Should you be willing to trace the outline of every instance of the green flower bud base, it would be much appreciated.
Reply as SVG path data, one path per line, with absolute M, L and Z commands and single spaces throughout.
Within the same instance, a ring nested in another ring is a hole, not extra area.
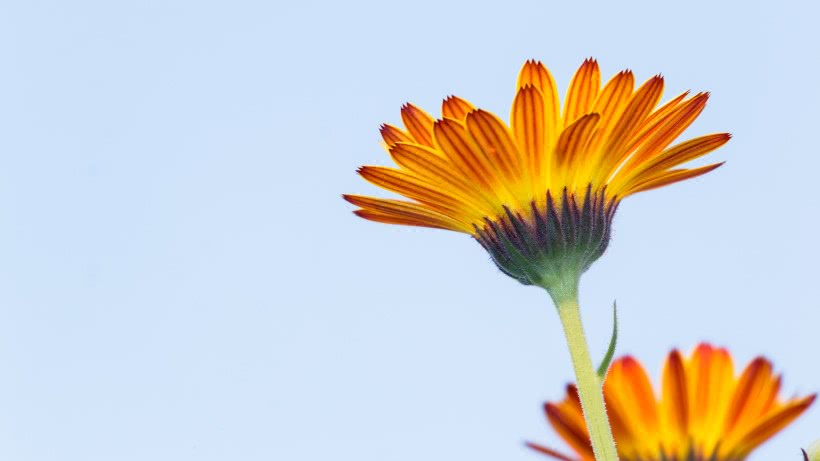
M 580 198 L 564 190 L 557 200 L 547 191 L 545 206 L 539 207 L 534 200 L 528 213 L 524 214 L 505 207 L 506 214 L 495 219 L 486 218 L 483 228 L 476 227 L 476 239 L 489 253 L 501 271 L 525 285 L 535 285 L 544 287 L 555 297 L 563 297 L 559 292 L 573 290 L 573 286 L 565 286 L 569 280 L 570 285 L 604 253 L 610 240 L 612 220 L 618 204 L 617 198 L 607 199 L 604 189 L 595 193 L 589 185 L 585 196 Z

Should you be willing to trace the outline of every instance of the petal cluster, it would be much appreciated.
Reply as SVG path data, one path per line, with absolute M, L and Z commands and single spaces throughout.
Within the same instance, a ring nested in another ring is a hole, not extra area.
M 679 168 L 685 163 L 709 153 L 727 142 L 730 135 L 722 133 L 703 136 L 675 145 L 671 144 L 702 113 L 708 98 L 708 93 L 682 94 L 661 105 L 664 82 L 662 76 L 654 76 L 636 88 L 633 73 L 627 70 L 620 72 L 602 86 L 598 62 L 590 58 L 579 67 L 561 104 L 554 78 L 540 62 L 527 61 L 521 70 L 508 124 L 495 115 L 453 95 L 443 101 L 441 118 L 437 119 L 409 103 L 400 110 L 404 128 L 384 124 L 380 132 L 396 167 L 364 166 L 358 171 L 369 182 L 410 199 L 398 200 L 346 195 L 347 200 L 361 208 L 354 212 L 364 218 L 379 222 L 448 229 L 477 236 L 488 224 L 508 216 L 508 210 L 526 220 L 536 210 L 545 210 L 548 194 L 557 199 L 564 194 L 581 204 L 588 194 L 603 195 L 610 204 L 632 194 L 701 175 L 719 166 L 715 164 L 694 168 Z
M 687 358 L 675 350 L 669 354 L 664 365 L 660 396 L 656 395 L 646 371 L 635 359 L 627 356 L 614 362 L 605 379 L 604 394 L 621 461 L 673 461 L 692 460 L 737 461 L 745 459 L 754 449 L 791 423 L 813 403 L 815 396 L 787 399 L 780 397 L 781 376 L 774 374 L 771 362 L 762 357 L 752 360 L 739 375 L 735 374 L 732 357 L 727 350 L 702 343 Z M 556 459 L 590 461 L 594 459 L 576 388 L 570 384 L 563 402 L 545 404 L 546 415 L 551 425 L 572 448 L 577 455 L 568 456 L 535 444 L 531 447 Z

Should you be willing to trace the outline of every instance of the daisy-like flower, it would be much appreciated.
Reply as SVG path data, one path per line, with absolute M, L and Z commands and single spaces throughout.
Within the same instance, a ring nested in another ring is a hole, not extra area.
M 774 374 L 771 362 L 762 357 L 753 359 L 738 377 L 735 373 L 732 357 L 727 350 L 700 343 L 687 359 L 674 349 L 667 357 L 662 374 L 662 386 L 658 398 L 643 367 L 634 359 L 628 356 L 613 362 L 604 382 L 604 393 L 621 461 L 740 461 L 745 459 L 752 451 L 791 423 L 811 405 L 816 396 L 787 399 L 780 397 L 781 376 Z M 567 461 L 594 461 L 577 391 L 571 384 L 562 402 L 545 404 L 545 412 L 552 427 L 572 448 L 576 455 L 569 456 L 535 444 L 529 446 L 556 459 Z
M 696 119 L 706 105 L 709 93 L 681 94 L 659 107 L 664 85 L 662 76 L 654 76 L 635 89 L 633 73 L 627 70 L 614 75 L 602 88 L 598 62 L 588 58 L 577 71 L 569 87 L 562 110 L 554 80 L 542 63 L 528 60 L 520 71 L 509 126 L 495 115 L 453 95 L 442 102 L 442 117 L 438 120 L 410 103 L 400 110 L 404 129 L 384 124 L 380 130 L 387 149 L 398 167 L 363 166 L 358 173 L 375 185 L 407 197 L 410 201 L 347 195 L 343 198 L 360 207 L 355 213 L 362 218 L 378 222 L 447 229 L 472 235 L 490 254 L 501 271 L 523 283 L 543 286 L 555 297 L 562 290 L 573 290 L 579 276 L 607 249 L 612 218 L 621 200 L 630 195 L 698 176 L 717 168 L 720 163 L 693 168 L 678 167 L 723 146 L 731 137 L 725 133 L 702 136 L 670 147 L 671 143 Z

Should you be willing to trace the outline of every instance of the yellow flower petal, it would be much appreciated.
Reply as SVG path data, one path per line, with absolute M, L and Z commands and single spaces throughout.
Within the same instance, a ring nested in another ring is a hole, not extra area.
M 432 147 L 432 128 L 435 120 L 428 114 L 414 105 L 408 103 L 403 106 L 401 110 L 401 117 L 407 129 L 417 143 Z
M 473 105 L 467 101 L 456 96 L 450 96 L 444 100 L 442 104 L 442 116 L 463 122 L 469 112 L 475 109 Z
M 543 119 L 543 138 L 546 146 L 553 146 L 558 137 L 559 131 L 558 127 L 561 119 L 560 112 L 561 105 L 556 85 L 552 76 L 548 70 L 542 63 L 532 60 L 528 60 L 524 65 L 520 71 L 516 88 L 520 89 L 526 86 L 531 86 L 537 90 L 542 97 Z
M 545 181 L 548 157 L 545 152 L 546 144 L 545 135 L 548 130 L 544 105 L 544 98 L 537 88 L 527 85 L 519 89 L 514 101 L 511 116 L 511 127 L 519 147 L 525 156 L 525 166 L 534 182 L 541 183 Z
M 601 80 L 599 67 L 597 61 L 592 58 L 585 60 L 574 76 L 568 90 L 565 105 L 563 117 L 563 126 L 568 127 L 580 117 L 590 112 L 601 86 Z
M 353 204 L 363 208 L 356 213 L 361 217 L 371 220 L 386 223 L 410 225 L 445 229 L 469 233 L 473 230 L 466 225 L 441 214 L 431 211 L 423 206 L 415 203 L 395 200 L 382 199 L 353 195 L 343 195 L 344 199 Z
M 389 147 L 393 145 L 398 142 L 413 142 L 413 138 L 402 130 L 389 124 L 385 124 L 381 126 L 380 132 L 385 143 Z

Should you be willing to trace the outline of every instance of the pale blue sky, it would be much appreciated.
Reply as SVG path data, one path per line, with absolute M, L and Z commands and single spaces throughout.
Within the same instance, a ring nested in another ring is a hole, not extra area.
M 667 77 L 667 98 L 687 89 L 713 91 L 709 106 L 687 135 L 730 130 L 736 137 L 713 157 L 729 163 L 703 178 L 628 199 L 618 212 L 612 247 L 582 280 L 582 303 L 594 350 L 603 352 L 610 323 L 610 305 L 617 297 L 623 322 L 621 352 L 635 353 L 656 375 L 667 349 L 709 340 L 732 348 L 741 362 L 765 352 L 785 374 L 785 394 L 820 390 L 820 301 L 816 298 L 819 217 L 817 201 L 820 41 L 812 2 L 633 2 L 465 1 L 363 2 L 27 1 L 3 3 L 0 20 L 0 459 L 15 461 L 207 460 L 503 461 L 544 459 L 522 448 L 526 438 L 561 446 L 541 415 L 542 400 L 559 398 L 571 372 L 557 317 L 544 293 L 502 276 L 475 242 L 455 233 L 378 225 L 356 219 L 340 193 L 378 193 L 353 172 L 360 164 L 388 164 L 376 131 L 381 122 L 399 122 L 399 106 L 409 100 L 437 112 L 441 98 L 453 92 L 506 117 L 518 68 L 529 57 L 548 64 L 563 89 L 584 57 L 595 56 L 607 76 L 629 66 L 641 81 L 659 71 Z M 819 407 L 758 452 L 754 459 L 798 459 L 797 449 L 820 436 Z

